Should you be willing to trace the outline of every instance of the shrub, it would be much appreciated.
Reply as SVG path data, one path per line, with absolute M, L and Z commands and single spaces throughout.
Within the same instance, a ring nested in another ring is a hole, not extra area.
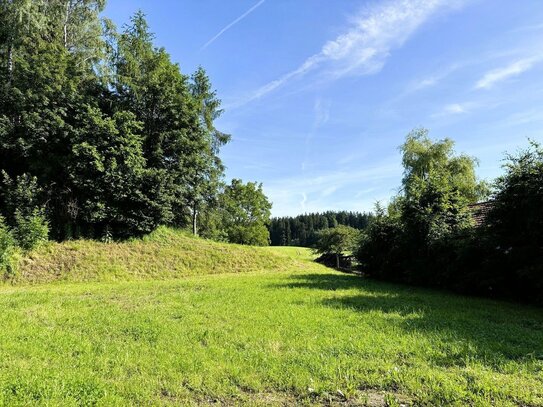
M 16 225 L 15 232 L 15 237 L 18 244 L 23 250 L 30 250 L 38 246 L 48 240 L 49 226 L 47 221 L 42 211 L 35 210 L 29 215 L 23 215 L 18 209 L 15 214 Z
M 497 287 L 506 295 L 527 298 L 539 301 L 543 301 L 543 162 L 543 147 L 532 141 L 530 147 L 514 155 L 508 155 L 505 167 L 505 174 L 497 179 L 493 205 L 488 217 L 488 226 L 486 230 L 492 254 L 488 261 L 502 285 Z
M 6 278 L 8 278 L 16 273 L 16 254 L 17 250 L 16 247 L 15 240 L 11 232 L 6 225 L 3 217 L 0 216 L 0 273 Z
M 219 199 L 220 203 L 220 209 L 222 216 L 222 225 L 229 242 L 234 243 L 250 245 L 265 246 L 269 245 L 270 239 L 269 231 L 267 226 L 270 219 L 271 204 L 262 189 L 262 185 L 252 182 L 244 183 L 238 179 L 233 179 L 230 185 L 226 185 Z
M 0 211 L 5 215 L 7 224 L 11 226 L 15 225 L 15 214 L 18 210 L 23 216 L 30 216 L 35 209 L 40 207 L 41 197 L 43 190 L 39 187 L 37 178 L 27 174 L 23 174 L 13 178 L 8 175 L 3 169 L 0 173 Z
M 355 256 L 362 266 L 363 270 L 374 277 L 396 281 L 402 280 L 404 270 L 403 266 L 405 262 L 402 255 L 402 227 L 399 218 L 385 214 L 383 211 L 378 210 L 377 215 L 372 221 L 362 236 L 359 246 L 355 252 Z

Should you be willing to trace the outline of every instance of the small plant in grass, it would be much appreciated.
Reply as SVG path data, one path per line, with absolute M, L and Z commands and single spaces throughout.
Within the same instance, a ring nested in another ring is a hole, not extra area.
M 385 404 L 388 407 L 400 407 L 401 405 L 393 394 L 387 393 L 384 398 Z
M 104 243 L 108 243 L 108 244 L 113 242 L 113 235 L 109 225 L 107 225 L 100 240 Z
M 15 231 L 15 237 L 18 244 L 22 249 L 27 251 L 32 249 L 47 241 L 49 232 L 49 225 L 42 211 L 36 209 L 28 215 L 23 215 L 20 211 L 16 210 L 15 217 L 16 224 Z

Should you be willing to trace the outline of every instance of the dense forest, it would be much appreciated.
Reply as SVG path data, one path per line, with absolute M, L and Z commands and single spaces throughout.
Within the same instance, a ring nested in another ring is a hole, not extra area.
M 261 185 L 234 180 L 229 186 L 223 182 L 224 166 L 219 156 L 220 150 L 231 138 L 215 127 L 215 121 L 222 114 L 221 103 L 204 69 L 200 68 L 191 74 L 182 73 L 179 65 L 173 62 L 164 48 L 157 47 L 143 13 L 139 12 L 119 32 L 108 19 L 102 17 L 105 0 L 14 0 L 0 3 L 0 212 L 0 227 L 22 236 L 31 229 L 41 239 L 46 234 L 58 240 L 83 237 L 105 239 L 127 238 L 148 233 L 161 224 L 189 228 L 196 234 L 242 243 L 268 244 L 267 226 L 271 206 L 263 194 Z
M 293 217 L 282 217 L 272 218 L 269 228 L 270 233 L 271 245 L 276 246 L 293 246 L 312 247 L 318 239 L 319 232 L 325 229 L 332 228 L 341 225 L 349 226 L 356 229 L 361 230 L 365 229 L 368 225 L 372 217 L 370 213 L 363 213 L 343 211 L 328 211 L 321 213 L 313 213 L 305 214 Z

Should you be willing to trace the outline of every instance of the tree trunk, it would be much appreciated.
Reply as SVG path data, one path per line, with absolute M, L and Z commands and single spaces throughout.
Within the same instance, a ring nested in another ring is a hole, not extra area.
M 193 235 L 196 236 L 198 235 L 197 226 L 197 215 L 198 213 L 196 204 L 194 204 L 192 210 L 192 227 Z
M 336 268 L 339 269 L 340 267 L 340 255 L 336 253 Z
M 64 40 L 64 48 L 68 49 L 67 48 L 68 46 L 68 27 L 70 11 L 70 6 L 71 1 L 69 0 L 66 3 L 66 15 L 63 28 Z
M 8 63 L 7 67 L 8 71 L 8 84 L 11 84 L 13 75 L 13 48 L 11 44 L 10 43 L 8 50 Z

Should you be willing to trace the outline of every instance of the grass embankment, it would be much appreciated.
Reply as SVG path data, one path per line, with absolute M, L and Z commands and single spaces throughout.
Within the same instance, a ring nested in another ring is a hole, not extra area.
M 417 405 L 543 405 L 543 312 L 536 308 L 376 282 L 335 272 L 301 258 L 310 256 L 302 249 L 255 249 L 213 244 L 198 239 L 192 245 L 210 245 L 210 252 L 181 256 L 195 259 L 222 247 L 229 256 L 254 257 L 251 268 L 282 261 L 277 271 L 195 276 L 176 280 L 66 283 L 0 288 L 0 405 L 177 405 L 213 403 L 262 405 L 332 403 L 383 405 L 398 400 Z M 152 274 L 166 278 L 187 273 L 162 270 L 151 254 L 178 253 L 153 236 L 150 249 L 131 242 L 154 264 Z M 128 254 L 116 246 L 109 248 L 94 244 L 101 255 L 88 253 L 77 264 L 101 260 L 91 268 L 107 267 L 108 258 L 118 263 Z M 110 267 L 87 274 L 104 279 Z M 72 242 L 68 247 L 81 245 L 90 251 L 91 242 Z M 121 276 L 142 278 L 141 271 Z M 177 260 L 162 259 L 165 268 Z M 53 255 L 67 248 L 57 247 Z M 240 271 L 232 265 L 226 271 Z
M 308 259 L 308 252 L 301 249 L 289 248 L 285 251 L 268 248 L 252 247 L 219 243 L 208 240 L 194 238 L 187 232 L 162 227 L 150 235 L 142 239 L 135 239 L 123 242 L 104 243 L 88 240 L 78 240 L 61 243 L 51 243 L 33 252 L 21 261 L 14 283 L 39 283 L 57 281 L 79 282 L 86 281 L 120 281 L 150 279 L 169 279 L 194 275 L 259 271 L 271 271 L 286 270 L 306 264 L 299 261 Z

